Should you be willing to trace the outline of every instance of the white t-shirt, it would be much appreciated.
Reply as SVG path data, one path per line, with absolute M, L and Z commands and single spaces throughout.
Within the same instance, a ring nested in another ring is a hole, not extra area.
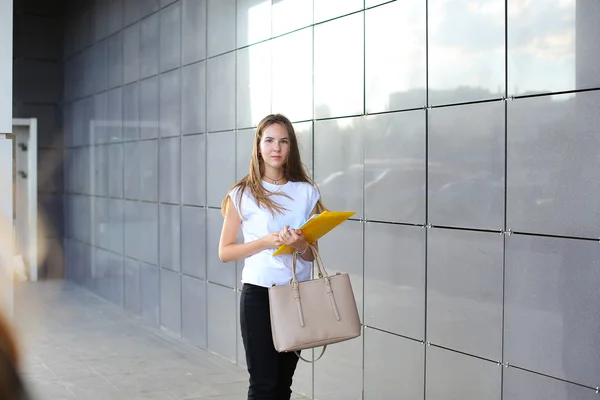
M 319 198 L 319 191 L 310 184 L 305 182 L 288 182 L 283 185 L 276 185 L 263 181 L 263 185 L 268 191 L 286 193 L 289 197 L 274 194 L 271 199 L 285 208 L 282 215 L 276 212 L 274 216 L 268 209 L 257 205 L 250 191 L 246 189 L 242 195 L 241 204 L 241 210 L 238 209 L 238 199 L 239 187 L 232 190 L 229 195 L 242 220 L 242 230 L 245 243 L 259 239 L 273 232 L 279 232 L 286 226 L 298 229 L 307 221 Z M 272 256 L 276 249 L 266 249 L 245 259 L 242 275 L 242 282 L 264 287 L 289 283 L 292 277 L 292 266 L 293 254 L 286 255 Z M 311 263 L 298 256 L 296 264 L 296 275 L 299 281 L 309 280 Z

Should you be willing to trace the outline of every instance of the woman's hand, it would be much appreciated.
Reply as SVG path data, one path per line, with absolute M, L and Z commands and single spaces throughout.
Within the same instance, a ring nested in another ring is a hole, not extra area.
M 276 248 L 280 247 L 283 243 L 283 242 L 280 237 L 280 232 L 275 232 L 267 235 L 262 238 L 263 243 L 266 249 Z
M 298 229 L 291 229 L 287 226 L 282 229 L 282 230 L 279 234 L 282 242 L 298 251 L 302 252 L 307 249 L 308 243 L 302 231 Z

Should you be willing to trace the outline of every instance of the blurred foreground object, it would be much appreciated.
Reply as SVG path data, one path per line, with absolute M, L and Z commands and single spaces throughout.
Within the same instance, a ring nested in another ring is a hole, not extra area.
M 19 354 L 15 337 L 14 332 L 4 314 L 0 313 L 0 399 L 5 400 L 29 400 L 31 399 L 26 392 L 19 372 L 20 364 Z

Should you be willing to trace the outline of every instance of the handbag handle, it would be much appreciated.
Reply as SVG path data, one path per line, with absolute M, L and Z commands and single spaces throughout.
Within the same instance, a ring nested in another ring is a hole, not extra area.
M 318 272 L 319 278 L 325 277 L 330 278 L 324 266 L 320 255 L 316 247 L 311 244 L 308 244 L 315 257 L 315 261 L 317 265 Z M 297 252 L 293 252 L 292 275 L 292 283 L 298 282 L 296 274 L 296 268 L 297 256 L 298 256 Z

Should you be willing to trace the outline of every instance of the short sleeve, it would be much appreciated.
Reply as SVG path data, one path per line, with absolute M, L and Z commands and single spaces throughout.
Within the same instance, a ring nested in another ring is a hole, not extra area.
M 318 190 L 315 186 L 311 185 L 310 184 L 309 191 L 310 193 L 309 198 L 309 212 L 313 212 L 312 211 L 316 205 L 320 198 L 320 194 Z
M 239 208 L 239 202 L 238 204 L 240 193 L 240 187 L 234 187 L 228 194 L 229 198 L 231 199 L 234 206 L 237 212 L 241 219 L 242 215 L 241 212 Z

